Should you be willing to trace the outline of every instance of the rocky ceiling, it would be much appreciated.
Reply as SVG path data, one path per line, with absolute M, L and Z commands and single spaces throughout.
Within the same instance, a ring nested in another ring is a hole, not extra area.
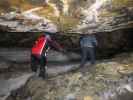
M 58 27 L 58 31 L 61 31 L 69 33 L 80 33 L 105 32 L 109 32 L 120 29 L 127 28 L 132 28 L 133 26 L 133 1 L 131 0 L 0 0 L 0 14 L 1 12 L 0 21 L 0 29 L 4 31 L 22 32 L 39 31 L 45 31 L 44 25 L 43 27 L 42 24 L 51 22 L 57 26 Z

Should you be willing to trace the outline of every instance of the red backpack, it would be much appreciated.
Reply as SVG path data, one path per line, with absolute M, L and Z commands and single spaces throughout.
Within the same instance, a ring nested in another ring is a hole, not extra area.
M 40 56 L 42 53 L 43 49 L 46 44 L 46 40 L 47 40 L 45 36 L 43 35 L 39 37 L 36 41 L 32 48 L 31 53 L 33 55 Z

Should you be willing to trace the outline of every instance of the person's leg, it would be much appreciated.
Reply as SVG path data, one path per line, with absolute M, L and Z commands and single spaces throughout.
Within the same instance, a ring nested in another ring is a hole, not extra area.
M 37 67 L 39 63 L 39 62 L 36 56 L 32 55 L 31 56 L 31 69 L 34 73 L 35 72 L 37 71 Z
M 81 62 L 80 67 L 84 67 L 85 64 L 87 59 L 87 49 L 88 48 L 84 47 L 82 48 L 81 49 L 82 54 L 81 57 Z
M 46 57 L 45 56 L 41 56 L 40 61 L 40 71 L 39 76 L 43 78 L 46 78 Z
M 95 53 L 94 48 L 88 47 L 88 49 L 90 60 L 91 64 L 95 64 Z

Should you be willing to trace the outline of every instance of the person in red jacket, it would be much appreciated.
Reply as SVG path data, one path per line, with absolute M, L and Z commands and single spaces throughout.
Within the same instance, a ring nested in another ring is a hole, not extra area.
M 39 38 L 36 42 L 32 48 L 31 57 L 31 69 L 34 73 L 35 72 L 39 71 L 39 77 L 41 77 L 45 79 L 47 77 L 46 68 L 47 60 L 46 55 L 48 51 L 49 47 L 52 47 L 59 51 L 64 52 L 63 48 L 52 38 L 49 32 L 44 32 L 46 33 L 39 37 Z M 38 69 L 38 65 L 40 65 L 39 67 Z

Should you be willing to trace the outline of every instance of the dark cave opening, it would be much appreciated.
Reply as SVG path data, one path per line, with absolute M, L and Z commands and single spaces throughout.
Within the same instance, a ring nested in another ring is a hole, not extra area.
M 115 30 L 117 31 L 109 32 L 101 32 L 95 33 L 96 39 L 97 37 L 98 45 L 96 48 L 96 55 L 97 59 L 106 59 L 111 58 L 115 55 L 120 54 L 125 52 L 129 53 L 127 52 L 132 52 L 133 50 L 133 28 L 126 28 L 128 29 Z M 61 36 L 56 39 L 59 40 L 60 44 L 63 41 L 67 41 L 61 44 L 66 46 L 65 49 L 70 52 L 74 52 L 78 54 L 82 53 L 81 52 L 80 50 L 79 39 L 80 35 L 72 35 L 71 37 L 69 36 L 65 36 L 63 39 L 62 36 Z
M 101 59 L 110 58 L 117 54 L 119 54 L 125 52 L 132 52 L 133 50 L 133 29 L 131 28 L 127 28 L 129 29 L 123 29 L 111 32 L 107 32 L 97 33 L 95 34 L 98 41 L 98 47 L 96 49 L 96 55 L 98 59 Z M 22 33 L 16 32 L 1 32 L 0 35 L 2 37 L 0 41 L 1 46 L 0 47 L 1 48 L 31 48 L 34 42 L 40 34 L 40 32 L 31 32 L 27 33 L 27 32 Z M 74 33 L 76 34 L 54 35 L 54 36 L 58 43 L 59 42 L 62 46 L 63 44 L 64 49 L 69 52 L 73 52 L 79 54 L 80 54 L 80 50 L 79 41 L 80 34 L 78 34 Z
M 112 58 L 114 55 L 119 54 L 126 52 L 129 53 L 127 52 L 132 52 L 133 50 L 133 29 L 131 28 L 127 29 L 119 30 L 113 32 L 107 33 L 103 33 L 99 34 L 99 33 L 96 34 L 99 44 L 99 45 L 96 49 L 97 58 Z

